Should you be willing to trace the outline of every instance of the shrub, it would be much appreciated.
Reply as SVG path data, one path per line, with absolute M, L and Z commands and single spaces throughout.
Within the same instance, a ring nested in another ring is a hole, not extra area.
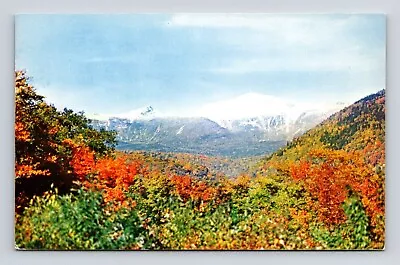
M 81 188 L 75 195 L 70 194 L 61 196 L 54 192 L 48 192 L 44 197 L 34 197 L 22 216 L 17 216 L 16 220 L 15 233 L 16 246 L 23 249 L 68 250 L 91 249 L 126 249 L 143 247 L 145 229 L 141 226 L 141 221 L 135 210 L 126 211 L 124 208 L 114 212 L 107 211 L 100 192 L 85 191 Z

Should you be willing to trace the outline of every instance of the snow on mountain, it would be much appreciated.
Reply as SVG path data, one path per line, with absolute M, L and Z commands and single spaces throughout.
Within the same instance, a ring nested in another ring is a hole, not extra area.
M 156 117 L 156 113 L 151 105 L 146 107 L 140 108 L 139 109 L 135 109 L 125 113 L 121 113 L 116 115 L 113 115 L 113 117 L 122 119 L 133 120 L 142 120 L 151 119 Z
M 186 125 L 184 125 L 180 127 L 176 134 L 178 135 L 182 133 L 185 126 Z
M 207 119 L 214 122 L 219 126 L 233 132 L 264 132 L 266 139 L 281 139 L 283 135 L 288 139 L 311 128 L 345 106 L 345 103 L 335 104 L 329 104 L 322 102 L 296 102 L 268 95 L 256 93 L 248 93 L 239 96 L 205 104 L 193 113 L 185 113 L 185 116 L 179 117 L 170 117 L 160 114 L 151 106 L 144 107 L 127 112 L 113 115 L 92 115 L 88 117 L 102 122 L 105 126 L 115 128 L 119 131 L 129 127 L 131 122 L 138 121 L 149 121 L 155 119 L 161 119 L 165 121 L 169 124 L 175 123 L 174 120 L 183 122 L 174 133 L 177 135 L 181 135 L 185 126 L 190 119 Z
M 268 95 L 253 93 L 247 93 L 233 98 L 205 104 L 203 107 L 199 109 L 198 115 L 206 117 L 216 121 L 229 120 L 235 120 L 252 117 L 261 116 L 275 116 L 280 114 L 284 111 L 287 111 L 290 107 L 287 102 L 284 101 L 279 98 Z
M 264 131 L 281 126 L 285 126 L 285 130 L 288 132 L 292 126 L 305 116 L 309 115 L 320 116 L 322 119 L 317 119 L 317 123 L 321 121 L 328 116 L 344 107 L 340 105 L 317 102 L 308 103 L 291 101 L 268 95 L 256 93 L 248 93 L 234 98 L 229 99 L 206 104 L 199 110 L 198 115 L 208 118 L 216 122 L 221 126 L 230 130 L 240 130 L 240 128 L 256 128 Z
M 185 152 L 197 152 L 210 154 L 246 156 L 258 155 L 268 153 L 277 149 L 288 141 L 310 129 L 327 118 L 336 111 L 344 108 L 346 104 L 325 104 L 321 102 L 311 103 L 295 102 L 263 94 L 251 93 L 232 98 L 205 104 L 194 113 L 187 112 L 181 116 L 169 116 L 164 112 L 158 112 L 151 106 L 140 108 L 124 113 L 109 115 L 91 115 L 92 123 L 95 128 L 103 128 L 117 131 L 117 138 L 120 143 L 120 148 L 130 150 L 149 150 Z

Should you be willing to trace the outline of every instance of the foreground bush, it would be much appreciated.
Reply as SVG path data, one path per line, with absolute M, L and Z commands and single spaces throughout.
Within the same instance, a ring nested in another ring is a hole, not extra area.
M 200 198 L 192 198 L 185 196 L 190 190 L 180 195 L 172 180 L 162 176 L 146 177 L 138 176 L 136 181 L 125 195 L 124 203 L 108 202 L 104 192 L 79 190 L 73 195 L 61 195 L 51 192 L 42 197 L 35 197 L 23 215 L 17 216 L 16 227 L 16 243 L 19 248 L 30 249 L 67 249 L 71 250 L 88 249 L 152 249 L 156 250 L 207 249 L 235 250 L 240 249 L 365 249 L 382 247 L 374 237 L 369 225 L 369 219 L 359 197 L 353 196 L 342 205 L 347 220 L 342 224 L 327 225 L 320 221 L 312 203 L 307 199 L 309 195 L 301 185 L 294 183 L 288 184 L 278 179 L 264 178 L 253 180 L 243 180 L 230 181 L 222 186 L 214 187 L 219 195 L 212 200 L 205 201 Z
M 66 195 L 60 196 L 55 193 L 48 193 L 42 197 L 36 197 L 31 201 L 31 205 L 26 210 L 23 216 L 17 216 L 17 221 L 15 230 L 16 234 L 15 240 L 18 248 L 31 249 L 75 250 L 84 249 L 124 249 L 137 248 L 144 240 L 143 236 L 144 230 L 141 225 L 141 221 L 135 211 L 128 211 L 123 209 L 111 212 L 106 210 L 103 204 L 102 194 L 96 192 L 79 190 L 76 195 Z

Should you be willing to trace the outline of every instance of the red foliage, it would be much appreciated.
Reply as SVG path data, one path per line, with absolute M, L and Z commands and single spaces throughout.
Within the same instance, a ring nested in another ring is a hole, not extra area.
M 95 160 L 95 153 L 86 146 L 82 144 L 77 144 L 70 140 L 64 140 L 64 143 L 72 149 L 72 158 L 70 162 L 70 165 L 73 170 L 73 174 L 77 176 L 78 180 L 86 187 L 103 191 L 104 201 L 107 202 L 123 203 L 126 198 L 124 194 L 134 182 L 134 177 L 139 173 L 140 164 L 137 160 L 133 161 L 128 161 L 128 156 L 120 156 L 116 158 L 110 157 L 106 157 Z
M 344 212 L 341 206 L 347 197 L 350 189 L 361 194 L 363 202 L 370 216 L 383 211 L 378 194 L 379 185 L 372 180 L 376 177 L 365 163 L 362 157 L 358 156 L 354 153 L 348 153 L 344 151 L 320 150 L 315 150 L 310 152 L 308 160 L 303 159 L 298 163 L 291 166 L 291 176 L 296 180 L 302 180 L 310 193 L 318 199 L 318 213 L 321 220 L 327 223 L 339 223 L 345 220 Z
M 63 141 L 64 144 L 69 146 L 72 150 L 72 158 L 70 162 L 70 166 L 72 167 L 73 171 L 73 173 L 77 176 L 78 180 L 83 181 L 85 180 L 87 175 L 92 172 L 95 167 L 95 163 L 94 152 L 90 150 L 87 146 L 74 143 L 71 139 L 67 139 Z
M 196 181 L 189 176 L 174 176 L 170 179 L 174 185 L 179 196 L 184 199 L 189 199 L 200 201 L 208 201 L 214 197 L 215 193 L 215 189 L 200 181 Z
M 124 192 L 128 191 L 129 186 L 133 184 L 135 176 L 139 173 L 140 163 L 137 161 L 128 162 L 125 156 L 114 158 L 108 158 L 100 159 L 96 164 L 96 172 L 94 184 L 95 188 L 101 189 L 105 191 L 104 197 L 106 202 L 111 201 L 116 201 L 123 202 L 125 198 Z
M 307 173 L 309 172 L 310 168 L 310 164 L 309 162 L 305 160 L 301 160 L 299 164 L 291 164 L 290 169 L 291 175 L 295 180 L 299 180 L 304 179 L 307 177 Z
M 125 192 L 127 192 L 130 185 L 133 184 L 134 178 L 138 171 L 138 164 L 134 163 L 127 165 L 125 159 L 121 158 L 114 159 L 110 158 L 105 158 L 98 160 L 94 169 L 93 167 L 93 178 L 85 182 L 84 185 L 88 187 L 103 191 L 103 196 L 106 203 L 110 202 L 116 205 L 120 205 L 126 202 Z

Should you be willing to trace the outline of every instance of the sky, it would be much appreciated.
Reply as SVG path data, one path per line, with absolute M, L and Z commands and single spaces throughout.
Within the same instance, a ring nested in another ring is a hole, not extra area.
M 16 69 L 25 69 L 37 91 L 58 108 L 66 107 L 87 113 L 125 113 L 150 105 L 160 113 L 173 116 L 189 116 L 205 105 L 248 94 L 255 95 L 259 94 L 314 104 L 325 102 L 353 102 L 362 97 L 385 88 L 386 20 L 384 15 L 358 14 L 349 15 L 341 14 L 297 15 L 268 14 L 181 14 L 57 15 L 16 15 L 15 56 Z

